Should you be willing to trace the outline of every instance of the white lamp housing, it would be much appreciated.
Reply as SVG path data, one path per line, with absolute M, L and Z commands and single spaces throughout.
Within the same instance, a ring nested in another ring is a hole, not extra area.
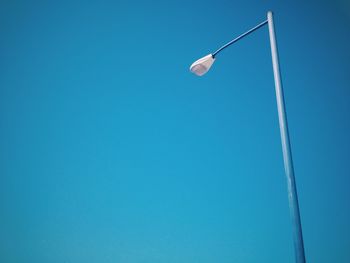
M 215 58 L 210 54 L 208 55 L 199 59 L 193 63 L 190 67 L 190 71 L 195 74 L 199 76 L 201 76 L 205 74 L 210 68 L 214 62 L 215 60 Z

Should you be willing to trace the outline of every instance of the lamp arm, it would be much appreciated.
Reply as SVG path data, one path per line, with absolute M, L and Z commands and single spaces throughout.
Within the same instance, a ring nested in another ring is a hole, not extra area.
M 224 49 L 236 42 L 242 38 L 246 36 L 256 30 L 268 23 L 268 20 L 266 20 L 251 29 L 248 31 L 240 35 L 226 44 L 221 47 L 212 54 L 212 56 L 214 59 L 216 55 Z

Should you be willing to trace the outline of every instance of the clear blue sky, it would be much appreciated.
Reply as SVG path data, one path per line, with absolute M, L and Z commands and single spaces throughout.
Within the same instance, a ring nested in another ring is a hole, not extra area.
M 0 9 L 0 261 L 8 263 L 66 262 L 171 263 L 294 262 L 292 235 L 280 142 L 267 27 L 262 28 L 222 53 L 209 73 L 200 79 L 189 73 L 188 67 L 196 59 L 211 52 L 234 37 L 264 20 L 269 9 L 274 11 L 281 66 L 304 234 L 307 262 L 350 263 L 350 173 L 349 169 L 350 129 L 350 6 L 345 1 L 181 1 L 125 1 L 1 1 Z

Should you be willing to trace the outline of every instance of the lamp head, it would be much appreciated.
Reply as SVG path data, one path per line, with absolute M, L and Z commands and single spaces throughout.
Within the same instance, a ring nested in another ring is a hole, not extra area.
M 199 59 L 193 63 L 190 67 L 190 71 L 195 74 L 199 76 L 201 76 L 205 74 L 210 68 L 214 62 L 215 60 L 215 59 L 212 54 L 211 54 Z

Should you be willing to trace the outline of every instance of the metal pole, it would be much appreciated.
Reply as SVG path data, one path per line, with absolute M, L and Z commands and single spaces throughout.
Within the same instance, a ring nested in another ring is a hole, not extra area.
M 279 66 L 279 62 L 278 53 L 273 20 L 273 14 L 270 10 L 267 15 L 272 58 L 275 86 L 277 105 L 282 146 L 284 165 L 288 188 L 289 207 L 293 226 L 293 233 L 296 261 L 298 263 L 305 263 L 305 257 L 303 240 L 301 223 L 295 179 L 290 143 L 284 102 L 283 91 Z

